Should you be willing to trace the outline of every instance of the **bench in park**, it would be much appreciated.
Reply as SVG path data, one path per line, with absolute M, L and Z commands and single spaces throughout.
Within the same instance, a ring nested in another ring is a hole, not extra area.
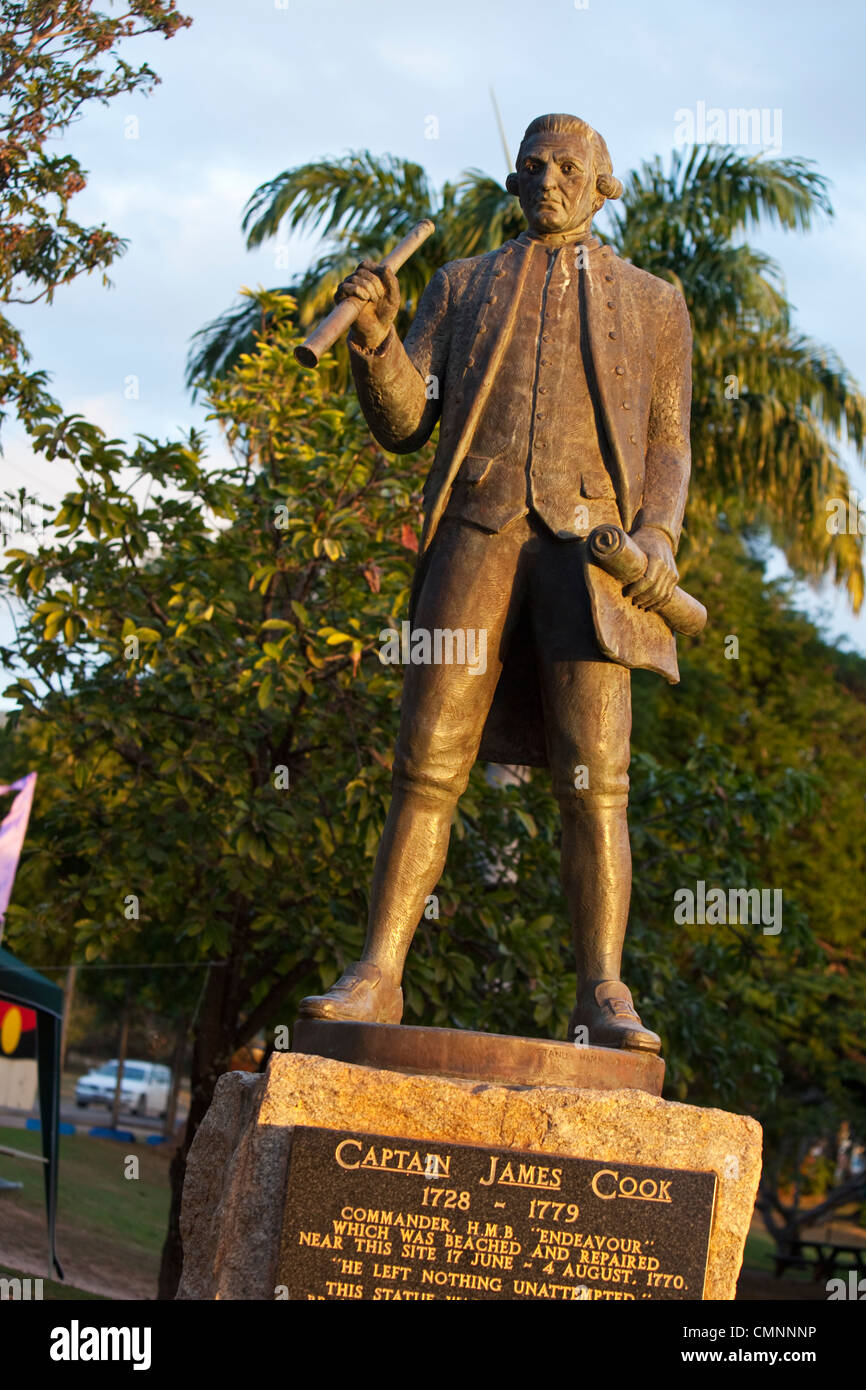
M 814 1280 L 828 1279 L 838 1272 L 845 1273 L 853 1269 L 866 1276 L 866 1246 L 840 1245 L 829 1241 L 807 1240 L 789 1242 L 784 1254 L 777 1254 L 775 1258 L 775 1277 L 780 1278 L 789 1267 L 812 1269 Z

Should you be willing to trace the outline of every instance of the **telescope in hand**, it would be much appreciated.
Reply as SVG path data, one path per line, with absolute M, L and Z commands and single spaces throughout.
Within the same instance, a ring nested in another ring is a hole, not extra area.
M 364 302 L 356 298 L 348 298 L 341 301 L 294 352 L 297 361 L 308 369 L 317 367 L 321 358 L 353 324 Z M 392 250 L 381 263 L 396 273 L 432 233 L 436 225 L 429 219 L 423 219 Z

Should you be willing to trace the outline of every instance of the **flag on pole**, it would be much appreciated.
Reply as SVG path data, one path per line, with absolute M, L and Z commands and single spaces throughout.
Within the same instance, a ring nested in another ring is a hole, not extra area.
M 0 827 L 0 940 L 2 940 L 3 926 L 11 895 L 21 851 L 29 820 L 35 788 L 37 774 L 33 772 L 8 785 L 0 784 L 0 795 L 12 792 L 18 792 Z

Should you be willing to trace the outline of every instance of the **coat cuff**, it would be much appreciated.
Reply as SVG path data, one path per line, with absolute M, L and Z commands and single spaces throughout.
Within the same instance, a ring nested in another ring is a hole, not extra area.
M 665 536 L 669 543 L 675 555 L 678 547 L 678 539 L 668 527 L 661 523 L 638 517 L 637 522 L 633 529 L 635 531 L 646 528 L 657 530 Z
M 350 350 L 362 361 L 374 361 L 386 356 L 396 335 L 392 325 L 380 344 L 374 348 L 366 348 L 352 339 L 351 329 L 347 339 Z

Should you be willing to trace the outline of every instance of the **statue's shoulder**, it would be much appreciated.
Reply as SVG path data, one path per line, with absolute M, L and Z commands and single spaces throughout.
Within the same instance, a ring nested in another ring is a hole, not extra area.
M 617 256 L 613 249 L 609 247 L 609 260 L 613 262 L 617 272 L 630 289 L 645 298 L 669 305 L 676 299 L 682 299 L 682 293 L 673 283 L 642 268 L 630 261 Z
M 510 241 L 501 246 L 472 257 L 458 259 L 445 263 L 440 270 L 454 288 L 463 288 L 470 285 L 476 280 L 483 277 L 494 261 L 510 254 L 511 249 L 518 243 Z

